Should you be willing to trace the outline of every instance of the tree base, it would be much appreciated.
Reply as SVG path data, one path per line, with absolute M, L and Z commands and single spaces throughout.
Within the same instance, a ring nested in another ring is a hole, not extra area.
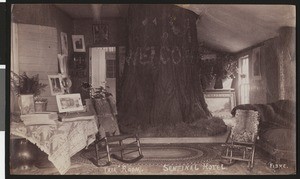
M 227 127 L 226 125 L 221 118 L 213 117 L 212 118 L 199 120 L 193 123 L 188 124 L 183 122 L 179 122 L 175 124 L 171 125 L 172 124 L 155 126 L 146 128 L 147 129 L 142 129 L 138 127 L 137 128 L 134 132 L 134 133 L 138 133 L 140 137 L 204 137 L 221 135 L 227 132 Z M 133 129 L 134 127 L 130 128 Z

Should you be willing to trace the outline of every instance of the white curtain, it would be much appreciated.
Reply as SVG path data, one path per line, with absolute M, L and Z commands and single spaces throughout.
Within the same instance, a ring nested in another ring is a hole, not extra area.
M 18 74 L 19 72 L 18 54 L 18 25 L 15 23 L 11 23 L 11 69 L 9 70 L 13 71 Z M 14 112 L 15 110 L 13 109 L 17 109 L 16 107 L 18 106 L 16 101 L 16 97 L 15 95 L 11 93 L 10 98 L 10 112 Z
M 15 23 L 11 23 L 11 70 L 18 74 L 19 73 L 18 52 L 18 25 Z
M 94 87 L 98 87 L 102 86 L 105 87 L 104 83 L 106 80 L 106 64 L 105 55 L 106 49 L 104 48 L 91 48 L 90 50 L 91 58 L 91 62 L 90 64 L 91 68 L 91 72 L 90 76 L 92 85 Z

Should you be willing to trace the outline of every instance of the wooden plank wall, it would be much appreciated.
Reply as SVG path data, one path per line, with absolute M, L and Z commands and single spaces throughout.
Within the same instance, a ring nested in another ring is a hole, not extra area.
M 45 90 L 40 96 L 47 98 L 48 100 L 47 111 L 58 111 L 55 96 L 51 96 L 49 83 L 48 79 L 48 75 L 53 75 L 58 73 L 57 46 L 57 29 L 52 27 L 36 25 L 22 24 L 18 24 L 18 48 L 19 70 L 20 74 L 26 72 L 28 76 L 39 74 L 40 82 L 44 83 L 48 85 Z

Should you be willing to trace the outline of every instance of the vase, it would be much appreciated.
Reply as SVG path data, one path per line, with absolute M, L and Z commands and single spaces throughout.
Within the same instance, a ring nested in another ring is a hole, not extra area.
M 221 78 L 217 78 L 215 82 L 214 89 L 223 89 L 223 85 L 222 80 Z
M 226 79 L 222 79 L 223 90 L 224 89 L 231 89 L 233 79 L 231 78 L 224 78 Z
M 41 102 L 39 101 L 34 103 L 35 111 L 36 112 L 45 112 L 47 109 L 47 102 Z
M 23 170 L 30 169 L 33 167 L 36 160 L 36 146 L 27 140 L 23 138 L 18 138 L 16 139 L 12 139 L 11 142 L 11 151 L 10 155 L 11 161 L 11 168 L 17 168 Z
M 215 89 L 214 88 L 214 87 L 216 79 L 214 77 L 207 85 L 206 89 L 209 90 Z
M 18 104 L 21 112 L 21 116 L 22 115 L 33 113 L 35 112 L 34 101 L 34 99 L 33 94 L 28 94 L 24 95 L 20 95 L 18 98 Z

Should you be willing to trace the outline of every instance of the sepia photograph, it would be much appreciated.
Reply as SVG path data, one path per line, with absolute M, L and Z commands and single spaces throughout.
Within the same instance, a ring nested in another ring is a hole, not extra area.
M 253 73 L 252 71 L 253 75 L 253 78 L 257 80 L 260 80 L 261 78 L 261 67 L 260 52 L 260 48 L 255 48 L 257 49 L 253 49 L 253 55 L 252 53 L 253 63 L 252 67 Z
M 296 6 L 287 4 L 98 4 L 11 4 L 11 70 L 17 74 L 39 74 L 41 83 L 49 83 L 50 89 L 46 88 L 38 97 L 48 98 L 47 111 L 56 113 L 67 120 L 57 120 L 53 125 L 44 124 L 26 125 L 19 119 L 24 112 L 19 106 L 19 96 L 10 91 L 10 123 L 8 167 L 10 175 L 173 175 L 295 175 L 297 170 L 296 128 Z M 73 50 L 68 50 L 66 37 L 72 37 Z M 60 72 L 66 78 L 69 85 L 62 85 Z M 68 88 L 67 93 L 62 95 L 64 88 Z M 75 120 L 85 118 L 90 120 Z
M 82 111 L 83 109 L 83 107 L 80 94 L 78 92 L 77 94 L 73 94 L 57 95 L 56 96 L 57 103 L 59 112 L 61 113 L 63 112 L 67 112 Z
M 48 75 L 49 83 L 51 94 L 52 95 L 54 96 L 58 94 L 63 94 L 64 92 L 62 85 L 62 77 L 59 75 Z
M 67 34 L 63 32 L 61 32 L 61 43 L 62 55 L 64 55 L 68 56 L 68 43 Z
M 82 35 L 72 35 L 73 47 L 74 52 L 85 52 L 85 47 L 84 36 Z
M 108 24 L 97 24 L 93 25 L 93 33 L 94 43 L 96 44 L 103 43 L 107 43 L 109 39 L 109 31 Z

